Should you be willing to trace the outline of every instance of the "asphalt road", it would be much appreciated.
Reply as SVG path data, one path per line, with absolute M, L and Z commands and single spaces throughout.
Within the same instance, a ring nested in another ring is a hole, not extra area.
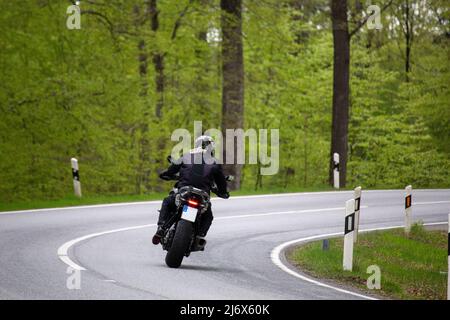
M 213 199 L 213 210 L 215 219 L 208 235 L 208 243 L 205 251 L 192 253 L 190 257 L 184 259 L 182 267 L 178 269 L 169 269 L 164 262 L 165 253 L 160 246 L 151 245 L 151 238 L 154 232 L 159 202 L 24 212 L 0 214 L 0 299 L 354 299 L 358 297 L 332 290 L 298 279 L 278 268 L 270 259 L 271 249 L 284 242 L 303 237 L 343 231 L 345 201 L 352 197 L 352 192 L 328 192 L 324 193 L 305 193 L 269 196 L 236 197 L 227 200 Z M 403 224 L 404 190 L 387 191 L 362 191 L 361 229 Z M 450 190 L 413 190 L 413 219 L 428 222 L 447 221 L 450 210 Z M 58 249 L 72 239 L 106 231 L 136 226 L 142 227 L 103 234 L 77 242 L 68 249 L 68 259 L 87 270 L 81 271 L 81 288 L 77 290 L 67 290 L 68 266 L 58 257 Z

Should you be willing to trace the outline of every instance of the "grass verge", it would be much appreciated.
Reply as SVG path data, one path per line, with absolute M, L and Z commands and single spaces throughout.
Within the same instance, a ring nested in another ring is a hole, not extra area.
M 293 264 L 314 277 L 325 279 L 330 279 L 342 284 L 349 285 L 366 292 L 370 292 L 395 299 L 416 299 L 437 300 L 446 299 L 447 285 L 447 232 L 441 231 L 428 231 L 420 224 L 415 224 L 412 228 L 409 237 L 405 235 L 403 229 L 386 230 L 360 234 L 354 250 L 353 272 L 342 271 L 342 260 L 343 238 L 334 238 L 329 240 L 329 250 L 322 251 L 322 241 L 311 242 L 297 247 L 290 251 L 287 258 Z M 371 265 L 378 265 L 381 271 L 381 290 L 367 290 L 367 279 L 371 274 L 366 273 L 367 267 Z
M 169 187 L 166 192 L 158 193 L 151 193 L 143 195 L 127 195 L 105 196 L 83 196 L 82 198 L 78 198 L 72 195 L 59 199 L 51 200 L 35 200 L 15 202 L 5 203 L 0 203 L 0 211 L 9 211 L 48 208 L 54 208 L 72 206 L 104 204 L 126 202 L 133 202 L 157 200 L 161 200 L 166 197 L 171 188 Z M 327 187 L 312 187 L 310 188 L 294 188 L 262 189 L 256 190 L 246 189 L 234 191 L 231 192 L 231 196 L 255 195 L 262 194 L 288 193 L 293 192 L 331 191 L 334 189 Z

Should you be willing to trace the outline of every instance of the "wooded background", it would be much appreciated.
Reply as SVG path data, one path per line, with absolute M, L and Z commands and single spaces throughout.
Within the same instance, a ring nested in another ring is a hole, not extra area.
M 324 187 L 330 184 L 331 152 L 338 151 L 343 159 L 341 179 L 349 188 L 360 184 L 365 188 L 401 188 L 408 184 L 423 188 L 450 187 L 449 3 L 445 0 L 389 0 L 371 1 L 381 8 L 382 30 L 368 29 L 367 22 L 369 2 L 347 0 L 97 0 L 81 1 L 81 30 L 69 30 L 66 26 L 67 8 L 73 1 L 25 0 L 0 2 L 0 113 L 0 201 L 5 202 L 32 199 L 53 199 L 72 193 L 70 157 L 78 157 L 84 194 L 140 194 L 166 190 L 167 186 L 158 181 L 158 172 L 167 166 L 166 157 L 175 143 L 170 141 L 171 132 L 178 127 L 193 130 L 193 120 L 202 120 L 204 128 L 255 128 L 280 129 L 280 172 L 272 176 L 259 176 L 259 165 L 226 168 L 238 177 L 234 187 L 248 189 Z

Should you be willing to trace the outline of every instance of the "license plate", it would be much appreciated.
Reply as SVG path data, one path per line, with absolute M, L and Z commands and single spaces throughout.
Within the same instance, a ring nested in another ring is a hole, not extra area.
M 184 204 L 182 213 L 181 218 L 188 221 L 195 222 L 198 210 L 197 208 L 194 208 Z

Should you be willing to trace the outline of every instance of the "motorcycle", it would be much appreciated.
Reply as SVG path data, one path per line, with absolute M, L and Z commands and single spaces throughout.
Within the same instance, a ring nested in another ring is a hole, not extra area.
M 163 225 L 163 229 L 166 230 L 161 240 L 162 249 L 167 251 L 165 261 L 167 265 L 172 268 L 178 268 L 181 264 L 184 258 L 189 256 L 191 252 L 204 251 L 206 240 L 198 236 L 198 232 L 202 216 L 207 210 L 210 205 L 210 195 L 203 190 L 190 186 L 186 186 L 179 188 L 174 188 L 175 195 L 176 213 Z M 217 191 L 217 187 L 213 184 L 211 191 L 220 196 Z M 178 180 L 179 174 L 169 178 L 169 180 Z M 232 176 L 226 176 L 226 181 L 231 181 L 235 178 Z M 170 156 L 168 158 L 169 162 L 172 162 Z

